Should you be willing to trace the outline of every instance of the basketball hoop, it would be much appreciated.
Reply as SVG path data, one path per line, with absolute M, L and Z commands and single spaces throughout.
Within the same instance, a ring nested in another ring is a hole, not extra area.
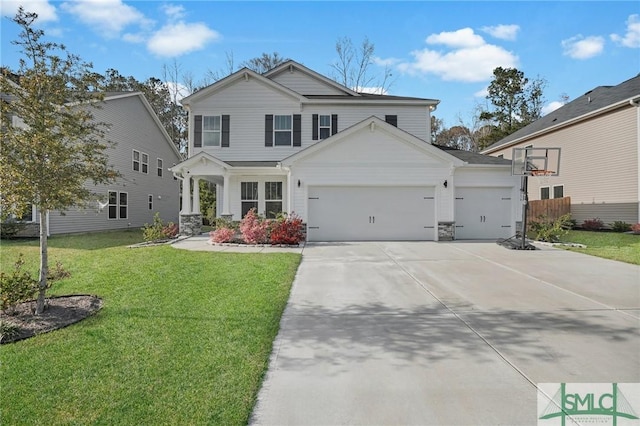
M 555 172 L 550 170 L 543 169 L 541 170 L 531 170 L 530 172 L 531 176 L 535 177 L 538 182 L 539 186 L 547 186 L 549 183 L 549 177 L 555 175 Z

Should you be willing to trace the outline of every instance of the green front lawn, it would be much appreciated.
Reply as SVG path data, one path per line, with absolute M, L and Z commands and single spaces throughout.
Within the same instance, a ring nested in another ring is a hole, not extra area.
M 635 235 L 622 233 L 606 232 L 596 232 L 571 230 L 567 235 L 562 238 L 563 242 L 579 243 L 587 246 L 586 248 L 564 247 L 568 250 L 575 251 L 604 258 L 640 265 L 640 235 Z
M 141 240 L 141 232 L 118 232 L 50 238 L 50 263 L 60 260 L 73 276 L 54 285 L 51 295 L 94 294 L 103 298 L 104 306 L 96 315 L 70 327 L 19 342 L 0 346 L 0 406 L 2 424 L 151 424 L 155 425 L 202 424 L 238 425 L 247 423 L 261 382 L 300 258 L 298 254 L 244 254 L 183 251 L 167 246 L 130 249 L 124 246 Z M 1 242 L 0 263 L 3 271 L 9 271 L 19 252 L 24 252 L 28 267 L 36 272 L 38 251 L 37 242 Z

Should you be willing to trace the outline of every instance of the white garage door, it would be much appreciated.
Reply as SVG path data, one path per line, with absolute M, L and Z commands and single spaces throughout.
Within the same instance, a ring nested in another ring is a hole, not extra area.
M 307 236 L 309 241 L 340 241 L 435 240 L 435 203 L 433 187 L 309 187 Z
M 455 192 L 455 239 L 487 239 L 508 238 L 515 233 L 511 225 L 512 202 L 511 197 L 511 188 L 482 188 L 456 187 Z

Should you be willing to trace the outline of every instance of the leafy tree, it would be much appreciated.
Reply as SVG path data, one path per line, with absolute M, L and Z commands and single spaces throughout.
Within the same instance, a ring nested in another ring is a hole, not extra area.
M 248 60 L 241 63 L 241 67 L 246 67 L 260 74 L 264 73 L 274 68 L 283 63 L 288 61 L 290 59 L 282 57 L 278 52 L 273 52 L 273 54 L 266 53 L 262 53 L 262 55 Z M 229 62 L 229 57 L 227 57 L 227 62 Z
M 331 66 L 334 72 L 332 78 L 339 83 L 356 91 L 361 91 L 367 89 L 375 88 L 378 93 L 383 94 L 387 92 L 393 82 L 389 79 L 393 76 L 388 66 L 386 65 L 382 77 L 378 74 L 372 75 L 370 67 L 374 64 L 375 45 L 366 38 L 362 41 L 361 45 L 356 47 L 349 37 L 342 37 L 337 40 L 335 47 L 338 58 Z
M 12 20 L 23 29 L 13 44 L 19 46 L 24 57 L 20 59 L 19 68 L 13 75 L 18 76 L 18 85 L 10 80 L 11 70 L 5 69 L 0 80 L 0 93 L 4 94 L 1 105 L 2 129 L 2 150 L 0 156 L 0 206 L 3 215 L 20 214 L 27 205 L 35 204 L 39 212 L 40 232 L 40 262 L 36 315 L 43 312 L 49 270 L 47 238 L 48 233 L 46 215 L 49 210 L 61 210 L 86 203 L 92 195 L 86 183 L 103 184 L 112 182 L 119 174 L 108 165 L 107 149 L 112 145 L 104 138 L 107 125 L 95 121 L 92 110 L 102 98 L 98 89 L 101 76 L 91 71 L 92 65 L 83 61 L 76 55 L 69 53 L 63 45 L 43 41 L 44 31 L 32 28 L 38 14 L 25 12 L 21 6 Z M 14 125 L 13 116 L 23 125 Z
M 507 68 L 497 67 L 493 73 L 494 77 L 489 86 L 487 98 L 492 104 L 492 110 L 483 110 L 478 117 L 490 127 L 491 131 L 480 139 L 480 149 L 484 148 L 516 131 L 541 117 L 541 110 L 544 102 L 543 91 L 546 84 L 545 80 L 539 78 L 530 81 L 523 72 L 513 68 Z

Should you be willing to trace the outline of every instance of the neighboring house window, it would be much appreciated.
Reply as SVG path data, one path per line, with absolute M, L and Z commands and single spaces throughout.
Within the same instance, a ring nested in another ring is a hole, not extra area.
M 555 185 L 557 186 L 553 186 L 553 198 L 562 198 L 564 197 L 563 192 L 563 185 Z
M 278 214 L 282 212 L 282 182 L 265 182 L 265 214 L 266 218 L 275 218 Z
M 133 150 L 133 167 L 132 165 L 133 171 L 139 172 L 140 170 L 140 152 L 136 150 Z
M 163 175 L 163 160 L 159 158 L 157 160 L 157 175 L 158 177 L 162 177 Z
M 149 158 L 148 154 L 144 153 L 141 153 L 141 159 L 142 173 L 148 174 L 148 168 Z
M 128 215 L 128 195 L 126 192 L 108 191 L 108 219 L 126 219 Z
M 337 114 L 330 115 L 326 115 L 312 114 L 312 140 L 318 140 L 325 139 L 337 133 L 337 122 L 338 118 Z
M 301 146 L 301 114 L 294 114 L 293 116 L 289 115 L 265 115 L 265 147 L 280 146 L 290 146 L 297 147 Z
M 253 208 L 258 209 L 258 182 L 241 182 L 241 209 L 242 219 Z
M 149 210 L 153 210 L 153 196 L 154 195 L 150 194 L 148 196 L 148 208 Z
M 221 116 L 203 116 L 202 131 L 202 140 L 204 146 L 220 146 L 221 140 Z
M 397 115 L 385 115 L 385 121 L 390 124 L 396 127 L 398 126 L 397 121 L 398 123 L 398 119 Z
M 292 146 L 292 117 L 289 115 L 274 115 L 274 146 Z
M 7 217 L 9 218 L 19 222 L 35 222 L 34 217 L 35 219 L 35 205 L 29 205 L 18 215 L 11 214 Z
M 498 158 L 504 158 L 504 154 L 501 154 L 496 157 Z
M 549 199 L 550 197 L 550 188 L 548 187 L 541 187 L 540 190 L 540 199 L 542 200 Z

